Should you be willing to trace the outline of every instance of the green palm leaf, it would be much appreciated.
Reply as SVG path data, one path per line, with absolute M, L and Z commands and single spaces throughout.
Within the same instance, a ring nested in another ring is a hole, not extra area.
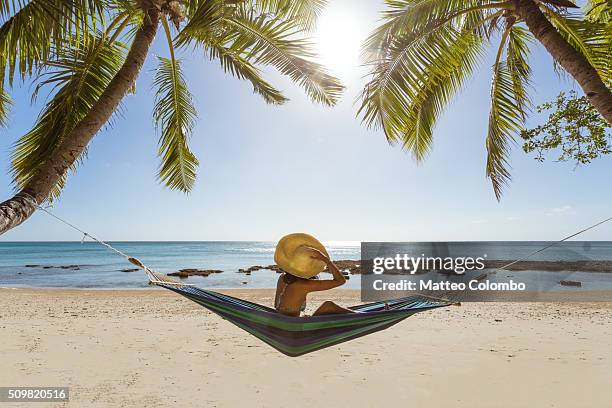
M 529 52 L 529 44 L 533 41 L 533 37 L 530 32 L 523 27 L 514 25 L 508 29 L 507 59 L 506 62 L 509 72 L 512 78 L 513 90 L 513 98 L 516 103 L 516 107 L 524 121 L 531 106 L 531 102 L 527 90 L 530 82 L 531 70 L 528 60 Z
M 159 178 L 167 187 L 185 192 L 192 191 L 195 182 L 197 169 L 199 162 L 188 147 L 188 140 L 194 127 L 197 114 L 178 60 L 158 57 L 159 63 L 154 82 L 156 88 L 156 100 L 153 113 L 156 124 L 161 130 L 159 145 L 159 155 L 162 161 L 159 171 Z
M 205 8 L 220 10 L 225 14 L 231 13 L 238 9 L 255 11 L 260 14 L 265 14 L 273 18 L 280 20 L 291 20 L 305 30 L 312 30 L 315 26 L 316 20 L 327 4 L 327 0 L 234 0 L 230 1 L 224 0 L 186 0 L 186 14 L 191 22 Z
M 33 73 L 36 68 L 41 66 L 49 57 L 53 49 L 59 49 L 73 42 L 81 43 L 86 40 L 92 38 L 91 34 L 95 30 L 96 22 L 100 20 L 102 15 L 102 0 L 19 0 L 11 1 L 5 0 L 4 5 L 0 9 L 0 55 L 0 81 L 8 73 L 9 83 L 12 83 L 17 69 L 22 78 Z
M 87 113 L 98 99 L 119 69 L 124 59 L 124 48 L 118 43 L 111 44 L 103 37 L 84 39 L 72 47 L 54 51 L 54 58 L 46 63 L 47 71 L 41 75 L 34 94 L 38 94 L 42 87 L 49 86 L 55 93 L 41 113 L 33 128 L 16 142 L 12 154 L 12 171 L 15 185 L 19 188 L 23 188 L 47 159 L 51 156 L 63 139 Z M 57 198 L 64 183 L 60 183 L 52 193 L 50 199 Z
M 335 104 L 344 89 L 337 79 L 327 73 L 321 65 L 313 61 L 314 55 L 309 42 L 299 36 L 304 32 L 298 21 L 293 19 L 284 20 L 243 6 L 241 2 L 228 4 L 212 0 L 205 0 L 194 13 L 190 21 L 180 34 L 176 45 L 181 46 L 200 41 L 205 48 L 214 49 L 217 55 L 222 53 L 226 56 L 234 57 L 232 62 L 257 64 L 273 66 L 304 88 L 313 101 L 328 105 Z M 254 75 L 243 76 L 250 80 Z M 225 51 L 219 48 L 220 43 Z
M 486 174 L 491 180 L 495 194 L 498 200 L 501 198 L 503 188 L 510 180 L 508 157 L 510 148 L 514 141 L 514 137 L 522 128 L 524 121 L 524 112 L 517 108 L 518 104 L 516 90 L 516 73 L 512 72 L 508 63 L 502 61 L 501 57 L 507 41 L 511 33 L 511 29 L 507 29 L 502 37 L 493 69 L 491 92 L 491 105 L 486 145 L 488 154 L 487 159 Z
M 417 160 L 422 160 L 430 149 L 433 128 L 440 114 L 473 71 L 480 60 L 486 35 L 482 28 L 499 14 L 474 9 L 467 14 L 475 13 L 471 18 L 453 22 L 452 19 L 436 19 L 416 30 L 401 29 L 399 34 L 393 30 L 395 19 L 408 20 L 407 13 L 392 13 L 389 21 L 371 36 L 366 47 L 383 47 L 380 52 L 367 54 L 372 58 L 368 62 L 373 65 L 372 77 L 361 96 L 362 101 L 359 112 L 364 122 L 371 126 L 382 128 L 390 143 L 401 142 L 403 147 L 411 151 Z
M 278 90 L 261 77 L 261 71 L 251 63 L 238 51 L 232 48 L 231 45 L 227 47 L 215 41 L 215 39 L 211 39 L 204 42 L 206 50 L 211 60 L 218 59 L 225 72 L 239 79 L 248 81 L 252 84 L 254 93 L 260 95 L 269 104 L 281 105 L 289 100 Z
M 588 20 L 593 22 L 608 23 L 612 22 L 612 4 L 607 0 L 587 0 L 585 6 L 585 13 Z
M 9 113 L 13 103 L 12 99 L 8 93 L 4 88 L 0 87 L 0 127 L 6 127 L 8 123 L 8 119 Z
M 316 20 L 324 8 L 328 0 L 255 0 L 256 5 L 261 12 L 266 13 L 272 13 L 275 17 L 288 20 L 292 20 L 309 31 L 315 27 Z
M 280 105 L 289 100 L 280 92 L 261 77 L 261 71 L 249 61 L 247 47 L 239 42 L 235 41 L 236 37 L 234 32 L 227 30 L 193 29 L 189 30 L 190 35 L 183 35 L 179 40 L 179 45 L 184 45 L 192 41 L 203 48 L 210 59 L 219 61 L 225 72 L 241 80 L 248 80 L 252 84 L 254 93 L 261 95 L 267 103 Z M 214 7 L 200 8 L 199 21 L 199 26 L 213 26 L 221 21 L 214 16 L 218 9 Z
M 547 17 L 567 42 L 583 55 L 586 59 L 598 72 L 603 81 L 608 84 L 612 83 L 611 63 L 612 59 L 610 57 L 612 49 L 612 31 L 609 24 L 603 22 L 586 20 L 568 15 L 562 15 L 549 8 L 543 8 Z
M 487 30 L 485 26 L 481 26 L 478 22 L 508 3 L 500 1 L 484 0 L 385 0 L 388 7 L 383 13 L 383 23 L 372 34 L 366 42 L 365 48 L 373 50 L 383 49 L 389 38 L 405 35 L 409 33 L 422 32 L 443 25 L 450 25 L 456 27 L 471 26 L 481 34 L 486 34 Z

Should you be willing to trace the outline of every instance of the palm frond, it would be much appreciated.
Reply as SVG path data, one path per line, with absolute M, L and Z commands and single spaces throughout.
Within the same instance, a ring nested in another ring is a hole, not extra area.
M 210 9 L 220 10 L 225 14 L 230 14 L 240 10 L 243 12 L 252 12 L 261 15 L 267 15 L 270 19 L 285 20 L 291 20 L 300 27 L 308 31 L 314 29 L 316 24 L 316 20 L 327 4 L 328 0 L 223 0 L 185 0 L 185 11 L 189 21 L 193 20 L 204 9 Z
M 411 151 L 417 160 L 422 160 L 426 155 L 431 145 L 433 128 L 440 114 L 463 85 L 480 61 L 483 54 L 486 37 L 479 29 L 501 12 L 487 14 L 479 21 L 457 27 L 451 24 L 439 24 L 436 20 L 419 30 L 400 35 L 389 35 L 385 48 L 373 62 L 372 78 L 366 86 L 361 96 L 361 104 L 358 113 L 367 125 L 382 128 L 388 141 L 392 143 L 401 142 L 403 147 Z
M 226 23 L 239 33 L 237 42 L 243 41 L 251 45 L 247 57 L 258 64 L 274 66 L 283 74 L 290 78 L 304 89 L 311 99 L 315 102 L 330 106 L 335 105 L 341 95 L 344 88 L 336 78 L 327 73 L 323 66 L 313 61 L 314 56 L 309 41 L 292 38 L 299 33 L 295 29 L 295 25 L 292 21 L 279 22 L 272 20 L 268 20 L 264 17 L 251 18 L 247 16 L 236 16 L 230 19 L 226 19 Z
M 102 0 L 104 5 L 104 9 L 111 11 L 114 13 L 125 13 L 133 15 L 139 14 L 143 14 L 143 10 L 140 1 L 132 0 Z
M 261 75 L 261 71 L 245 58 L 239 51 L 235 51 L 232 47 L 226 47 L 213 39 L 206 42 L 205 48 L 211 60 L 218 59 L 225 72 L 241 80 L 246 80 L 250 82 L 253 88 L 253 92 L 261 96 L 267 104 L 281 105 L 289 100 L 278 90 L 264 79 Z
M 88 39 L 76 44 L 72 47 L 54 51 L 54 58 L 46 63 L 47 71 L 41 74 L 34 93 L 35 97 L 43 87 L 50 87 L 54 94 L 41 113 L 32 129 L 15 143 L 12 154 L 12 170 L 15 187 L 23 188 L 47 159 L 52 156 L 55 149 L 64 138 L 87 113 L 104 91 L 121 66 L 124 58 L 125 50 L 119 43 L 109 43 L 104 36 Z M 64 183 L 60 183 L 51 194 L 50 199 L 58 198 Z
M 451 25 L 456 28 L 463 26 L 477 27 L 479 34 L 485 34 L 488 30 L 486 26 L 481 26 L 477 23 L 492 13 L 509 6 L 509 2 L 488 0 L 386 0 L 387 8 L 383 13 L 383 22 L 368 38 L 364 46 L 364 52 L 385 49 L 385 45 L 390 37 L 396 37 L 417 32 L 423 32 L 442 25 Z
M 255 6 L 263 13 L 269 13 L 273 15 L 277 18 L 294 21 L 306 30 L 310 30 L 315 27 L 317 18 L 321 13 L 327 4 L 327 0 L 255 0 Z
M 510 27 L 508 33 L 507 56 L 507 63 L 508 69 L 512 77 L 513 91 L 513 97 L 516 102 L 516 108 L 524 120 L 531 106 L 531 101 L 527 89 L 530 83 L 531 70 L 528 59 L 530 51 L 529 44 L 533 41 L 533 37 L 529 31 L 523 27 L 515 25 Z
M 12 99 L 6 90 L 2 87 L 0 87 L 0 127 L 6 127 L 8 124 L 8 119 L 10 110 L 13 104 Z
M 590 21 L 568 15 L 562 15 L 549 8 L 544 7 L 545 14 L 552 24 L 559 32 L 563 38 L 585 57 L 585 58 L 597 71 L 604 82 L 608 84 L 612 83 L 611 62 L 610 54 L 612 50 L 612 31 L 609 24 L 595 21 Z
M 584 7 L 586 16 L 588 20 L 593 22 L 608 23 L 612 22 L 612 4 L 607 0 L 587 0 Z
M 303 30 L 296 21 L 273 18 L 266 14 L 261 14 L 238 7 L 223 7 L 214 1 L 204 1 L 180 34 L 177 42 L 179 46 L 201 41 L 205 47 L 218 47 L 220 40 L 223 47 L 234 55 L 234 61 L 242 60 L 255 65 L 272 65 L 303 88 L 313 101 L 328 105 L 335 105 L 343 90 L 343 86 L 319 64 L 313 61 L 315 56 L 310 43 L 301 37 Z M 205 41 L 212 38 L 217 38 L 212 41 Z
M 111 22 L 106 29 L 107 35 L 113 39 L 118 39 L 126 44 L 131 43 L 136 32 L 141 27 L 144 17 L 144 12 L 139 3 L 133 0 L 103 0 L 105 2 L 105 9 L 109 18 L 106 20 Z
M 0 80 L 8 73 L 8 83 L 12 83 L 17 70 L 22 78 L 33 73 L 35 69 L 41 66 L 50 56 L 52 49 L 58 49 L 72 42 L 80 43 L 92 37 L 91 33 L 95 31 L 96 23 L 102 19 L 103 11 L 102 0 L 32 0 L 28 2 L 24 0 L 17 0 L 11 1 L 5 0 L 4 7 L 1 7 L 0 46 Z
M 279 105 L 284 103 L 289 100 L 284 97 L 280 91 L 264 80 L 259 69 L 248 60 L 248 50 L 245 44 L 235 41 L 236 37 L 235 33 L 228 30 L 224 32 L 221 30 L 190 29 L 191 34 L 188 36 L 184 36 L 179 39 L 179 45 L 192 41 L 198 46 L 202 47 L 210 60 L 218 60 L 226 73 L 230 73 L 233 76 L 241 80 L 247 80 L 252 84 L 254 93 L 260 95 L 267 103 Z M 215 17 L 215 13 L 219 10 L 212 7 L 200 8 L 199 24 L 204 26 L 211 25 L 214 27 L 215 22 L 220 22 Z
M 162 161 L 159 171 L 158 177 L 167 187 L 185 192 L 192 191 L 195 182 L 197 169 L 199 162 L 190 150 L 188 144 L 188 140 L 194 127 L 197 114 L 184 77 L 182 73 L 180 61 L 166 58 L 158 57 L 159 63 L 154 82 L 156 89 L 156 98 L 153 115 L 157 126 L 161 132 L 159 143 L 159 155 Z
M 510 181 L 509 163 L 508 159 L 509 151 L 514 141 L 514 135 L 519 133 L 524 122 L 523 114 L 517 107 L 517 103 L 515 87 L 515 74 L 511 72 L 509 64 L 501 59 L 503 50 L 512 30 L 510 27 L 504 32 L 493 69 L 493 73 L 491 89 L 491 105 L 486 143 L 487 153 L 487 159 L 486 174 L 491 180 L 496 198 L 500 199 L 505 185 Z

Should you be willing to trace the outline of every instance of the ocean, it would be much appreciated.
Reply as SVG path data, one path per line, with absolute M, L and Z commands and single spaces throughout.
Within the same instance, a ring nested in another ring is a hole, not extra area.
M 125 259 L 94 242 L 0 242 L 0 287 L 133 288 L 149 288 L 144 272 L 124 272 L 120 270 L 132 267 Z M 138 258 L 156 271 L 167 273 L 185 268 L 218 269 L 225 272 L 202 277 L 198 276 L 189 277 L 186 282 L 207 288 L 272 288 L 276 286 L 277 273 L 266 270 L 253 271 L 251 275 L 238 273 L 238 269 L 259 265 L 265 266 L 273 263 L 275 242 L 111 242 L 113 246 L 130 255 Z M 596 241 L 592 242 L 574 241 L 562 243 L 535 256 L 530 260 L 612 260 L 612 242 Z M 489 259 L 516 260 L 548 244 L 547 242 L 461 242 L 462 250 L 469 252 L 472 246 L 475 253 L 487 252 Z M 360 242 L 325 242 L 332 260 L 360 260 Z M 576 272 L 571 275 L 583 281 L 605 282 L 605 287 L 612 287 L 612 279 L 601 273 L 586 273 Z M 359 275 L 353 275 L 344 287 L 358 289 L 360 285 Z M 58 266 L 78 265 L 79 269 L 63 269 Z

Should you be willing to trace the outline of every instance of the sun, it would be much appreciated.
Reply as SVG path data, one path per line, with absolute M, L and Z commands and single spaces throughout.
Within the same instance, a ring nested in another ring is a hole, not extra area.
M 360 53 L 362 44 L 367 34 L 359 17 L 352 11 L 350 7 L 338 4 L 331 4 L 323 11 L 322 15 L 318 18 L 316 31 L 314 36 L 321 63 L 333 74 L 343 79 L 347 79 L 357 74 L 360 63 Z

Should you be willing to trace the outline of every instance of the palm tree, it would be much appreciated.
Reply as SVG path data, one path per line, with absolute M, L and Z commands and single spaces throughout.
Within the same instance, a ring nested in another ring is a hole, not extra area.
M 567 0 L 387 0 L 388 9 L 384 13 L 384 21 L 370 36 L 365 46 L 366 60 L 372 67 L 370 80 L 362 92 L 359 113 L 368 125 L 382 128 L 389 143 L 399 142 L 419 160 L 423 160 L 431 147 L 433 127 L 444 109 L 481 62 L 488 47 L 497 42 L 491 87 L 491 105 L 486 146 L 488 154 L 486 173 L 491 180 L 496 197 L 500 199 L 503 187 L 510 179 L 508 167 L 508 153 L 514 137 L 520 131 L 530 107 L 529 89 L 531 72 L 528 60 L 531 44 L 537 40 L 547 49 L 555 61 L 556 68 L 571 75 L 582 88 L 589 101 L 608 122 L 612 122 L 612 102 L 610 64 L 612 30 L 609 23 L 610 8 L 605 0 L 589 1 L 587 15 L 597 16 L 586 21 L 581 15 L 570 14 L 567 9 L 577 7 Z
M 8 91 L 16 79 L 23 81 L 31 78 L 38 84 L 34 87 L 33 98 L 44 88 L 51 88 L 52 96 L 41 112 L 33 128 L 16 142 L 12 154 L 12 172 L 17 195 L 0 204 L 0 234 L 22 223 L 35 211 L 35 205 L 57 197 L 66 181 L 67 174 L 83 160 L 89 142 L 112 117 L 125 95 L 131 92 L 159 27 L 168 44 L 168 57 L 159 57 L 154 83 L 156 90 L 153 118 L 159 130 L 159 180 L 169 188 L 187 192 L 193 188 L 198 161 L 187 145 L 195 123 L 196 113 L 178 54 L 181 49 L 197 50 L 209 59 L 219 61 L 225 72 L 251 83 L 254 92 L 271 104 L 284 104 L 287 100 L 279 90 L 262 78 L 259 66 L 272 66 L 301 86 L 314 102 L 334 106 L 343 89 L 339 82 L 313 60 L 314 55 L 304 34 L 313 28 L 317 16 L 327 0 L 0 0 L 0 125 L 6 124 L 11 101 Z

